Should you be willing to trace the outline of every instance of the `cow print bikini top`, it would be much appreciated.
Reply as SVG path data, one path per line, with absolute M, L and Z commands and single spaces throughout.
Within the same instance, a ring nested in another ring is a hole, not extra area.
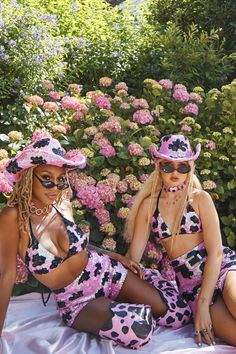
M 42 246 L 36 238 L 33 233 L 31 220 L 29 220 L 31 237 L 32 241 L 26 250 L 25 263 L 30 272 L 34 274 L 46 274 L 50 272 L 56 268 L 61 264 L 67 259 L 85 249 L 88 243 L 88 235 L 81 230 L 74 222 L 67 219 L 54 207 L 59 214 L 62 218 L 65 224 L 69 241 L 69 250 L 67 256 L 63 258 L 56 256 Z
M 188 203 L 181 221 L 180 229 L 180 233 L 178 234 L 187 234 L 198 233 L 202 231 L 202 225 L 199 216 L 198 216 L 193 208 L 190 203 Z M 157 207 L 151 220 L 151 229 L 154 234 L 155 238 L 159 241 L 161 241 L 161 240 L 172 236 L 171 232 L 169 228 L 163 219 L 160 213 L 159 208 L 159 201 L 161 192 L 160 192 L 157 199 Z

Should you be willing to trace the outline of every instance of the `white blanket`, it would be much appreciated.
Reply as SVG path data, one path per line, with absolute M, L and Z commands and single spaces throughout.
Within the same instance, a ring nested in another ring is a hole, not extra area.
M 200 348 L 196 347 L 192 337 L 193 329 L 193 325 L 188 325 L 183 328 L 176 330 L 171 330 L 163 328 L 157 329 L 150 343 L 146 345 L 141 349 L 137 351 L 126 349 L 120 346 L 114 346 L 110 340 L 101 340 L 93 336 L 83 333 L 78 333 L 74 330 L 65 326 L 62 322 L 57 313 L 55 303 L 52 296 L 46 307 L 44 307 L 39 294 L 32 294 L 12 298 L 9 306 L 2 339 L 0 343 L 0 353 L 3 354 L 136 354 L 178 354 L 215 353 L 220 354 L 224 353 L 231 354 L 236 353 L 236 348 L 224 344 L 220 342 L 215 346 L 208 346 L 204 345 Z

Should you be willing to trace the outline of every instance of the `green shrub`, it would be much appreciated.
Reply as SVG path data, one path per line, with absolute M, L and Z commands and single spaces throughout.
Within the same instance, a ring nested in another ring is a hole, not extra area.
M 162 29 L 158 23 L 153 26 L 145 24 L 146 34 L 149 38 L 143 42 L 143 46 L 140 46 L 138 65 L 135 64 L 130 73 L 130 77 L 132 77 L 131 72 L 137 78 L 153 77 L 158 79 L 167 77 L 176 82 L 182 82 L 192 88 L 197 85 L 203 86 L 206 90 L 214 87 L 219 87 L 228 80 L 229 75 L 232 74 L 234 67 L 234 61 L 233 56 L 226 55 L 224 50 L 223 41 L 219 39 L 218 31 L 212 30 L 208 33 L 199 29 L 194 25 L 190 26 L 188 30 L 184 32 L 181 27 L 171 22 L 164 27 Z
M 227 53 L 231 53 L 236 50 L 236 26 L 235 22 L 236 14 L 235 0 L 166 0 L 164 1 L 160 0 L 150 1 L 150 12 L 149 19 L 153 24 L 157 22 L 165 26 L 170 21 L 177 24 L 184 32 L 188 31 L 192 24 L 196 24 L 199 29 L 209 32 L 213 29 L 217 29 L 220 30 L 219 35 L 221 39 L 225 38 L 226 40 L 225 48 Z
M 0 29 L 1 33 L 0 42 L 0 101 L 6 103 L 10 97 L 11 99 L 20 95 L 31 92 L 38 89 L 43 79 L 56 79 L 62 74 L 64 69 L 63 54 L 64 54 L 63 41 L 59 35 L 59 31 L 55 18 L 46 14 L 43 14 L 34 9 L 28 7 L 24 7 L 15 1 L 4 1 L 0 6 Z

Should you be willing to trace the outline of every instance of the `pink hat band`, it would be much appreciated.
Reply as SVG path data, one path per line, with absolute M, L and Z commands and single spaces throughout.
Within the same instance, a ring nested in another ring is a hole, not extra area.
M 78 150 L 71 150 L 67 152 L 63 149 L 58 140 L 51 137 L 46 137 L 41 139 L 30 144 L 21 151 L 17 153 L 17 155 L 8 162 L 6 166 L 4 171 L 4 175 L 8 182 L 13 185 L 19 180 L 22 173 L 25 169 L 39 165 L 52 165 L 66 168 L 67 169 L 84 168 L 86 165 L 86 157 Z
M 149 150 L 153 157 L 157 159 L 165 159 L 165 160 L 181 162 L 186 161 L 193 161 L 197 159 L 200 153 L 201 149 L 201 145 L 200 143 L 196 145 L 196 149 L 195 154 L 192 150 L 188 138 L 182 135 L 166 135 L 161 139 L 161 143 L 159 148 L 154 144 L 150 146 Z

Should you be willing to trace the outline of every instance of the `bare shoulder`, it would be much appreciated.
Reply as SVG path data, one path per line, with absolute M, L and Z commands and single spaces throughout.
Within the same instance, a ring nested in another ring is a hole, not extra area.
M 0 214 L 0 222 L 15 223 L 19 222 L 18 221 L 18 208 L 16 206 L 12 207 L 5 206 L 1 211 Z
M 210 208 L 214 207 L 214 203 L 209 193 L 203 190 L 195 189 L 192 194 L 193 204 L 196 208 L 198 210 L 206 210 L 209 208 Z

